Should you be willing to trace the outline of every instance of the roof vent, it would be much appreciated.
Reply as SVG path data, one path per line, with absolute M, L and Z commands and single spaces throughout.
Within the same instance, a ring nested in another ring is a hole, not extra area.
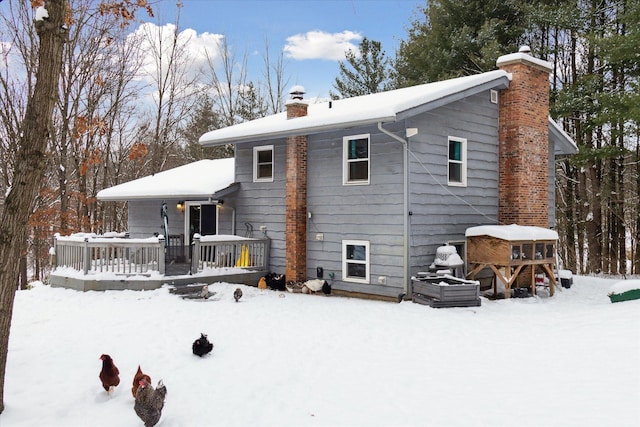
M 302 100 L 304 96 L 305 92 L 305 90 L 303 86 L 297 85 L 293 87 L 290 90 L 289 94 L 291 95 L 291 99 L 296 100 Z
M 529 47 L 530 46 L 524 45 L 520 47 L 519 50 L 520 53 L 531 54 L 531 48 Z

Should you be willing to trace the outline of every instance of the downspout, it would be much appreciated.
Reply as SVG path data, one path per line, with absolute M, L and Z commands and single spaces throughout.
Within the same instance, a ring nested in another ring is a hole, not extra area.
M 408 215 L 410 215 L 409 210 L 408 190 L 409 184 L 408 161 L 408 141 L 388 131 L 382 127 L 382 122 L 378 122 L 378 129 L 385 134 L 402 143 L 403 147 L 403 232 L 403 282 L 404 284 L 403 289 L 404 295 L 398 297 L 400 302 L 404 296 L 411 297 L 411 288 L 409 285 L 409 224 Z

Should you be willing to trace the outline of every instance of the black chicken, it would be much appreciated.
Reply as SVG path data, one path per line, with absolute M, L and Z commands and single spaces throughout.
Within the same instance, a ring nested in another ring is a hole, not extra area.
M 139 386 L 136 395 L 134 407 L 136 413 L 144 423 L 145 427 L 154 427 L 159 421 L 164 404 L 165 398 L 167 391 L 161 379 L 159 382 L 155 390 L 145 378 L 139 381 Z
M 193 354 L 201 357 L 206 354 L 212 351 L 214 345 L 208 341 L 207 335 L 201 333 L 201 337 L 195 340 L 192 347 Z

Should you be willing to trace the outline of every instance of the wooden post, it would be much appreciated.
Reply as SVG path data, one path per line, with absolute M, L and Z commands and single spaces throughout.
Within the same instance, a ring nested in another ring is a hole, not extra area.
M 192 246 L 192 254 L 191 259 L 190 274 L 198 273 L 198 267 L 200 260 L 200 235 L 196 233 L 193 237 Z
M 163 275 L 165 274 L 165 266 L 164 245 L 164 236 L 159 236 L 158 241 L 159 246 L 157 247 L 158 265 L 159 273 Z
M 84 253 L 83 274 L 87 275 L 91 265 L 91 255 L 90 248 L 88 244 L 88 237 L 84 237 Z

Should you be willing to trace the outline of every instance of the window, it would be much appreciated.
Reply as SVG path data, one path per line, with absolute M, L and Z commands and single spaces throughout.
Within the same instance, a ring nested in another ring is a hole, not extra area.
M 369 184 L 369 172 L 370 166 L 369 156 L 370 138 L 369 134 L 344 137 L 343 142 L 344 151 L 343 156 L 344 161 L 343 166 L 343 184 Z
M 348 282 L 369 283 L 369 241 L 360 241 L 344 240 L 342 243 L 343 251 L 343 280 Z
M 273 145 L 269 145 L 267 146 L 262 146 L 254 147 L 253 155 L 254 161 L 254 169 L 253 167 L 254 182 L 273 182 Z
M 466 151 L 467 139 L 450 137 L 448 139 L 449 148 L 448 151 L 448 184 L 454 186 L 466 186 Z

